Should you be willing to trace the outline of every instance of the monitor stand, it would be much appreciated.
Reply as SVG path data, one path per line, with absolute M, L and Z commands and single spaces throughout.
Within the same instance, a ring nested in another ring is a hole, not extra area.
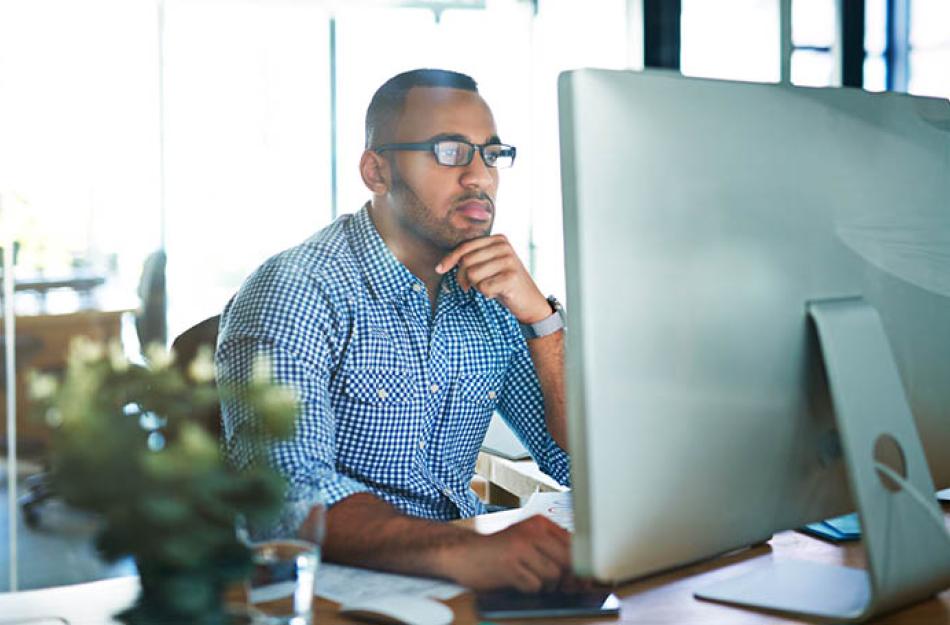
M 893 356 L 879 314 L 861 297 L 808 303 L 808 313 L 815 325 L 826 370 L 852 494 L 857 505 L 868 566 L 867 570 L 793 560 L 772 559 L 756 570 L 696 592 L 698 598 L 747 607 L 848 622 L 861 622 L 874 616 L 929 597 L 950 585 L 950 537 L 934 495 L 934 486 Z M 894 467 L 881 460 L 882 449 L 891 446 Z

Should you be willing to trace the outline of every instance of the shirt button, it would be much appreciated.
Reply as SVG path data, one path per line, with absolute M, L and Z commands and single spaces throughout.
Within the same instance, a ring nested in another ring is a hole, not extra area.
M 377 396 L 381 399 L 385 399 L 389 396 L 388 392 L 384 389 L 382 388 L 377 391 Z
M 447 284 L 443 284 L 442 288 L 442 292 L 446 294 L 449 294 L 451 291 L 448 285 Z
M 412 285 L 412 289 L 417 293 L 423 291 L 423 287 L 420 283 L 416 283 Z
M 443 491 L 442 491 L 445 496 L 448 497 L 452 495 L 452 490 L 449 488 L 444 488 Z
M 434 383 L 430 385 L 430 390 L 432 394 L 438 393 L 439 389 L 440 388 L 438 384 Z
M 497 396 L 495 391 L 489 391 L 487 395 L 488 399 L 492 400 L 496 398 L 496 396 Z
M 419 443 L 419 447 L 420 449 L 424 449 L 426 444 L 425 441 L 426 440 L 420 440 Z

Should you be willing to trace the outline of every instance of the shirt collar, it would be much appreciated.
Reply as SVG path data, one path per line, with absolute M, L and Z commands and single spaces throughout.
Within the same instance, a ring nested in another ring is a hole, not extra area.
M 369 201 L 353 217 L 352 245 L 363 273 L 372 293 L 379 299 L 390 301 L 402 299 L 410 292 L 415 284 L 422 285 L 422 281 L 415 276 L 396 258 L 380 235 L 369 213 Z M 457 276 L 458 269 L 456 266 L 442 278 L 442 295 L 452 295 L 460 305 L 466 305 L 474 301 L 475 291 L 471 288 L 467 293 L 458 285 Z
M 394 300 L 412 288 L 412 284 L 421 283 L 393 254 L 379 234 L 369 213 L 369 201 L 354 215 L 352 245 L 362 271 L 373 295 L 382 300 Z
M 473 302 L 477 292 L 470 288 L 468 292 L 464 291 L 459 284 L 457 278 L 458 268 L 457 266 L 444 275 L 441 286 L 442 295 L 454 297 L 459 306 L 464 306 Z

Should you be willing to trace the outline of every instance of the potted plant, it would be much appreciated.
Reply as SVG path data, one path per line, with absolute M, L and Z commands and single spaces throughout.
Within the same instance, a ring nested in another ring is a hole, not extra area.
M 159 348 L 149 348 L 149 366 L 131 365 L 116 343 L 106 346 L 78 337 L 72 344 L 64 379 L 34 374 L 31 390 L 43 417 L 54 429 L 50 460 L 52 489 L 67 503 L 102 519 L 95 545 L 108 561 L 129 555 L 135 558 L 142 589 L 136 604 L 116 617 L 127 623 L 223 623 L 228 619 L 222 595 L 226 587 L 247 575 L 251 567 L 250 550 L 235 536 L 234 523 L 238 515 L 248 523 L 267 525 L 280 510 L 284 491 L 283 479 L 264 462 L 238 472 L 224 458 L 217 440 L 202 421 L 217 405 L 220 393 L 233 392 L 215 387 L 211 349 L 201 350 L 189 366 L 174 366 L 174 356 Z M 292 434 L 297 408 L 296 398 L 288 388 L 271 385 L 268 363 L 259 363 L 254 378 L 239 393 L 256 410 L 256 428 L 243 434 L 262 448 L 257 457 L 265 457 L 263 446 Z

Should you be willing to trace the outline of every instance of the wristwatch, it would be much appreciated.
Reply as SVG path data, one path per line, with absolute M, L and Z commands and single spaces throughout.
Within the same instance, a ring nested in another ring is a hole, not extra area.
M 521 332 L 525 339 L 529 340 L 546 336 L 554 333 L 562 329 L 566 328 L 566 315 L 563 307 L 559 301 L 553 296 L 548 296 L 547 301 L 553 311 L 551 315 L 533 324 L 520 324 Z

